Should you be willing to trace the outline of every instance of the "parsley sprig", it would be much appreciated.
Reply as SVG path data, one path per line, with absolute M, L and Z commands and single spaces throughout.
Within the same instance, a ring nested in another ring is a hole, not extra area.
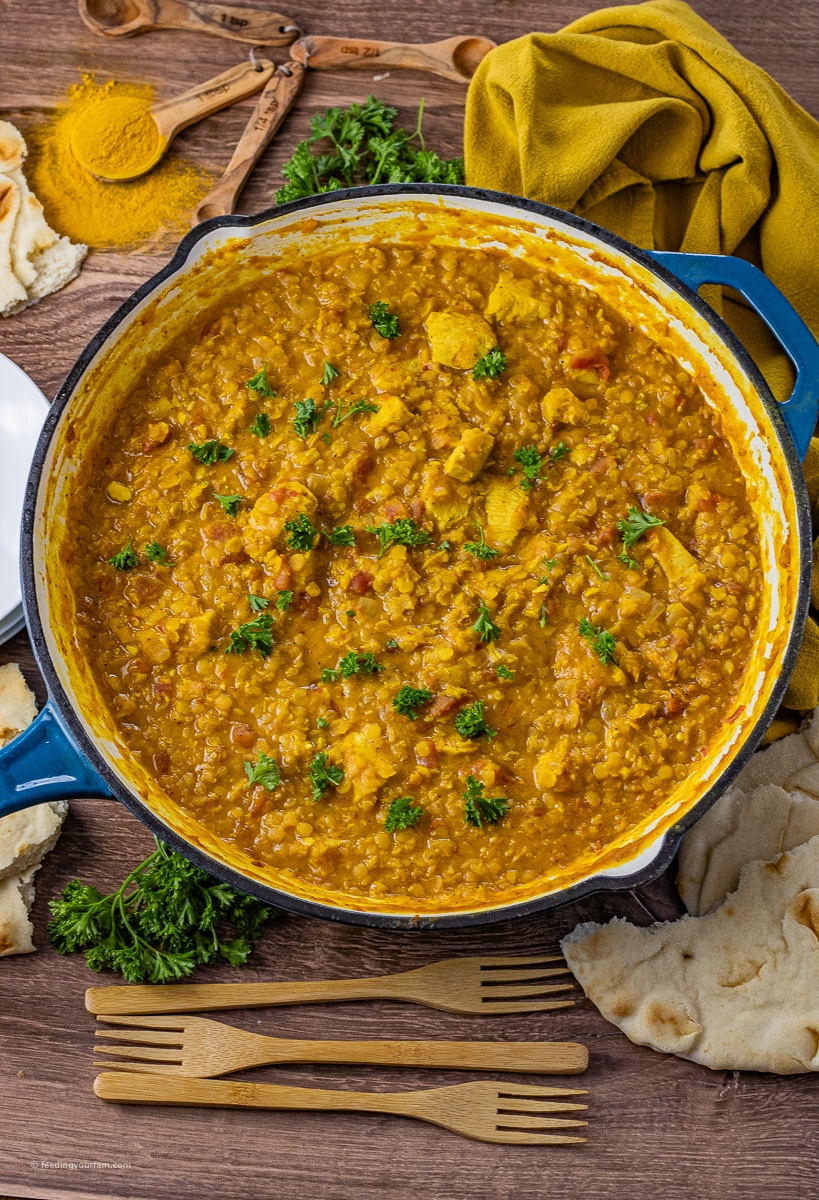
M 416 131 L 412 134 L 394 124 L 397 110 L 370 95 L 363 104 L 353 104 L 348 109 L 330 108 L 311 117 L 311 139 L 299 143 L 294 154 L 282 167 L 282 175 L 289 182 L 276 193 L 277 203 L 282 204 L 299 198 L 361 183 L 386 183 L 421 182 L 462 184 L 464 180 L 463 159 L 442 160 L 435 152 L 426 150 L 422 136 L 423 101 L 420 106 Z M 329 152 L 314 152 L 313 147 L 326 138 Z
M 393 707 L 397 712 L 413 721 L 417 720 L 418 714 L 417 710 L 433 700 L 433 693 L 425 688 L 417 688 L 411 685 L 405 684 L 400 689 L 393 699 L 392 703 Z
M 424 530 L 418 528 L 414 519 L 410 518 L 397 518 L 393 523 L 385 522 L 378 526 L 368 526 L 367 531 L 375 534 L 378 539 L 380 548 L 378 556 L 379 560 L 394 545 L 403 545 L 413 549 L 431 544 L 430 535 Z
M 139 563 L 139 556 L 133 548 L 133 539 L 131 538 L 121 550 L 107 560 L 112 565 L 118 570 L 126 571 L 135 568 Z
M 230 633 L 230 643 L 225 652 L 239 654 L 251 649 L 257 651 L 262 657 L 267 658 L 272 653 L 273 639 L 272 633 L 273 623 L 272 618 L 268 612 L 262 612 L 252 621 L 243 624 Z
M 582 617 L 579 623 L 579 632 L 590 644 L 592 649 L 597 655 L 601 663 L 605 665 L 618 665 L 615 655 L 616 645 L 616 639 L 612 633 L 594 625 L 588 618 Z
M 247 788 L 259 784 L 268 791 L 273 791 L 281 782 L 281 775 L 279 767 L 275 760 L 264 753 L 260 751 L 255 764 L 245 760 L 244 767 L 248 781 Z
M 496 667 L 498 678 L 503 680 L 510 681 L 515 679 L 515 673 L 508 668 L 505 664 L 501 663 Z
M 268 598 L 249 593 L 248 598 L 250 608 L 255 612 L 261 612 L 265 610 L 269 607 L 270 602 Z
M 157 840 L 155 851 L 127 875 L 121 886 L 110 895 L 102 895 L 97 888 L 74 879 L 50 905 L 52 915 L 47 936 L 60 955 L 82 951 L 91 970 L 111 969 L 120 972 L 128 983 L 163 983 L 188 977 L 196 967 L 221 959 L 238 966 L 246 961 L 264 924 L 276 911 L 218 881 Z M 233 926 L 234 937 L 226 937 L 226 925 Z
M 246 387 L 268 398 L 275 397 L 276 393 L 269 381 L 267 375 L 267 364 L 265 363 L 260 370 L 256 372 L 251 379 L 246 382 Z
M 396 799 L 390 803 L 385 821 L 385 831 L 390 832 L 407 829 L 417 824 L 423 814 L 424 809 L 420 806 L 414 806 L 412 797 L 407 795 Z
M 292 604 L 294 595 L 292 590 L 282 590 L 278 592 L 275 604 L 276 608 L 284 612 L 288 610 Z
M 479 634 L 480 641 L 486 643 L 494 641 L 500 638 L 501 634 L 501 629 L 497 624 L 492 621 L 488 608 L 483 601 L 479 601 L 479 617 L 471 629 Z
M 632 548 L 641 537 L 651 528 L 664 525 L 663 520 L 641 511 L 634 506 L 629 506 L 627 517 L 618 521 L 618 528 L 621 533 L 623 542 L 628 548 Z
M 391 312 L 386 302 L 378 301 L 373 304 L 369 305 L 367 309 L 372 325 L 383 338 L 391 340 L 398 338 L 401 333 L 400 323 L 397 314 Z
M 189 443 L 187 448 L 194 458 L 204 465 L 212 465 L 218 462 L 225 462 L 234 454 L 234 450 L 216 439 L 210 439 L 201 444 Z
M 332 382 L 332 380 L 338 377 L 340 373 L 338 369 L 334 367 L 331 363 L 325 361 L 324 368 L 321 380 L 321 384 L 326 387 Z
M 211 489 L 214 499 L 217 500 L 226 514 L 232 517 L 236 516 L 243 498 L 240 494 L 224 495 L 217 494 L 214 489 Z
M 523 473 L 520 484 L 521 488 L 525 491 L 530 491 L 539 480 L 543 460 L 534 444 L 517 449 L 514 454 L 514 460 L 523 467 Z
M 472 374 L 473 380 L 478 381 L 486 378 L 497 379 L 507 367 L 507 356 L 496 346 L 474 364 Z
M 378 412 L 378 406 L 363 399 L 356 402 L 348 402 L 348 407 L 346 412 L 342 412 L 342 401 L 339 397 L 335 418 L 333 421 L 333 429 L 349 418 L 363 412 L 372 413 Z
M 335 788 L 343 780 L 344 772 L 340 766 L 330 764 L 327 752 L 318 752 L 311 761 L 309 772 L 309 776 L 312 788 L 312 800 L 317 801 L 321 800 L 325 792 L 331 787 Z
M 324 533 L 329 544 L 335 546 L 342 546 L 355 547 L 355 535 L 352 526 L 348 524 L 343 526 L 336 526 L 330 531 L 325 530 Z
M 463 549 L 477 558 L 484 561 L 488 561 L 498 556 L 499 552 L 488 545 L 485 540 L 483 527 L 479 524 L 476 525 L 479 532 L 479 542 L 464 542 Z
M 259 412 L 256 416 L 253 422 L 249 427 L 250 432 L 261 439 L 265 438 L 269 435 L 271 427 L 269 415 L 264 412 Z
M 472 775 L 468 775 L 467 784 L 464 794 L 464 822 L 478 828 L 482 828 L 482 820 L 492 823 L 496 823 L 506 815 L 510 807 L 509 801 L 505 798 L 497 797 L 492 798 L 484 796 L 485 785 Z
M 167 550 L 154 540 L 149 543 L 145 546 L 145 555 L 149 562 L 161 565 L 170 565 L 170 561 Z
M 463 739 L 476 739 L 485 735 L 489 741 L 496 736 L 497 731 L 489 726 L 483 715 L 483 701 L 475 701 L 474 703 L 461 709 L 455 716 L 455 727 Z
M 302 512 L 296 519 L 292 519 L 285 522 L 285 528 L 289 535 L 287 544 L 290 549 L 305 551 L 309 551 L 313 549 L 315 541 L 319 534 L 319 530 L 314 526 L 307 515 Z
M 293 418 L 293 425 L 298 436 L 304 441 L 311 434 L 316 432 L 320 420 L 329 406 L 326 402 L 320 409 L 310 396 L 303 401 L 294 401 L 294 407 L 297 415 Z

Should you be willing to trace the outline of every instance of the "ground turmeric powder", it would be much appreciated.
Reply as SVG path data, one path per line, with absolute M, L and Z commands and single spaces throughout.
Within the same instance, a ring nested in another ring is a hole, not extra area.
M 75 123 L 71 140 L 72 150 L 82 166 L 104 180 L 128 180 L 140 176 L 156 165 L 167 143 L 161 136 L 151 113 L 148 100 L 132 96 L 112 96 L 88 107 Z
M 42 201 L 48 221 L 62 233 L 90 246 L 130 248 L 159 243 L 163 236 L 180 234 L 189 228 L 191 213 L 215 181 L 213 175 L 171 154 L 146 176 L 126 182 L 103 182 L 80 165 L 71 147 L 72 136 L 77 122 L 95 106 L 112 97 L 136 101 L 146 113 L 155 96 L 150 86 L 109 82 L 97 85 L 92 75 L 82 75 L 82 81 L 68 89 L 67 103 L 56 110 L 48 120 L 25 131 L 29 149 L 27 173 L 31 186 Z

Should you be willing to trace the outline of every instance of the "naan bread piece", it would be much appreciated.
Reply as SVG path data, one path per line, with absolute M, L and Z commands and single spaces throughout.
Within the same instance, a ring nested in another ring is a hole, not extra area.
M 686 835 L 680 847 L 677 887 L 688 912 L 695 917 L 704 914 L 737 888 L 743 864 L 757 860 L 770 861 L 819 834 L 819 800 L 800 792 L 789 792 L 773 784 L 766 784 L 747 794 L 734 787 L 730 788 Z
M 34 721 L 37 711 L 34 695 L 27 686 L 18 665 L 13 662 L 0 667 L 0 748 Z
M 0 315 L 7 315 L 26 302 L 27 298 L 26 290 L 16 276 L 13 269 L 11 244 L 13 232 L 20 206 L 20 189 L 9 176 L 0 174 Z
M 32 939 L 33 927 L 28 915 L 34 898 L 33 875 L 39 867 L 35 866 L 23 874 L 8 877 L 0 882 L 0 957 L 9 955 L 30 953 L 36 950 Z
M 735 786 L 747 793 L 765 784 L 776 784 L 787 789 L 789 779 L 804 768 L 815 765 L 819 760 L 812 750 L 805 731 L 800 731 L 779 740 L 763 750 L 755 752 L 749 761 L 734 781 Z
M 60 835 L 62 824 L 69 807 L 65 800 L 40 804 L 13 814 L 0 818 L 0 881 L 17 874 L 33 865 L 39 865 L 47 852 L 53 849 Z
M 585 992 L 607 1019 L 620 1028 L 633 1042 L 683 1057 L 717 1070 L 753 1070 L 786 1074 L 819 1071 L 819 836 L 770 863 L 752 862 L 743 868 L 737 890 L 721 906 L 706 915 L 640 929 L 619 918 L 604 926 L 588 923 L 578 927 L 560 943 L 567 962 Z

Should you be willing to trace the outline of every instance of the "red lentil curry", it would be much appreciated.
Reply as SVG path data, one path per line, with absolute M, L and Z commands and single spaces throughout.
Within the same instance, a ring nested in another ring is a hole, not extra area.
M 593 860 L 662 805 L 702 758 L 735 705 L 760 620 L 759 529 L 727 439 L 689 370 L 592 291 L 500 249 L 458 248 L 420 239 L 414 244 L 372 243 L 317 253 L 296 265 L 271 259 L 259 281 L 222 301 L 144 370 L 116 415 L 101 453 L 90 458 L 68 522 L 76 532 L 68 562 L 80 643 L 122 743 L 178 807 L 276 883 L 344 905 L 431 912 L 488 906 L 529 895 L 585 854 Z

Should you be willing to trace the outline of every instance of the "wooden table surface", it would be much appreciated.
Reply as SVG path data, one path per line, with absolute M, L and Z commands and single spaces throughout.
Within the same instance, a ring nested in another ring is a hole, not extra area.
M 91 1091 L 93 1019 L 83 1009 L 83 989 L 98 981 L 79 956 L 61 959 L 46 945 L 47 900 L 75 876 L 109 890 L 152 846 L 146 829 L 115 802 L 74 802 L 61 842 L 38 876 L 34 921 L 39 952 L 0 963 L 0 1194 L 11 1197 L 109 1197 L 126 1200 L 188 1200 L 213 1195 L 225 1200 L 305 1197 L 309 1200 L 522 1200 L 587 1196 L 599 1200 L 712 1200 L 729 1194 L 754 1200 L 807 1200 L 819 1196 L 818 1101 L 814 1078 L 716 1072 L 633 1046 L 583 999 L 570 1011 L 510 1018 L 467 1018 L 386 1002 L 234 1013 L 228 1019 L 245 1028 L 290 1036 L 580 1039 L 590 1047 L 588 1144 L 554 1149 L 473 1144 L 420 1122 L 378 1116 L 123 1108 L 103 1105 Z M 0 116 L 26 127 L 58 103 L 80 70 L 95 70 L 99 77 L 150 81 L 166 97 L 241 60 L 243 46 L 206 36 L 168 32 L 122 41 L 97 39 L 80 23 L 73 0 L 0 0 Z M 475 932 L 396 934 L 286 917 L 269 928 L 250 969 L 207 971 L 202 979 L 305 979 L 402 970 L 453 954 L 547 951 L 579 920 L 624 915 L 639 923 L 676 916 L 681 909 L 670 877 L 627 895 L 608 894 L 558 912 Z M 513 0 L 389 3 L 361 0 L 307 4 L 279 2 L 307 31 L 425 41 L 460 32 L 481 32 L 501 42 L 537 28 L 552 32 L 596 5 L 582 0 Z M 0 349 L 27 370 L 49 397 L 102 320 L 169 256 L 93 252 L 73 285 L 20 316 L 0 322 Z M 460 153 L 464 89 L 411 71 L 374 82 L 368 73 L 311 73 L 296 109 L 245 189 L 240 210 L 251 212 L 272 204 L 281 164 L 306 132 L 311 112 L 374 94 L 398 106 L 405 124 L 425 96 L 427 143 L 444 154 Z M 819 4 L 814 0 L 695 0 L 694 7 L 750 58 L 765 68 L 814 116 L 819 116 Z M 248 1079 L 380 1090 L 433 1086 L 468 1078 L 459 1072 L 289 1066 L 246 1073 Z M 182 152 L 215 169 L 225 166 L 253 102 L 247 101 L 186 132 L 178 141 Z M 19 661 L 42 701 L 43 690 L 24 634 L 0 649 L 0 662 Z

